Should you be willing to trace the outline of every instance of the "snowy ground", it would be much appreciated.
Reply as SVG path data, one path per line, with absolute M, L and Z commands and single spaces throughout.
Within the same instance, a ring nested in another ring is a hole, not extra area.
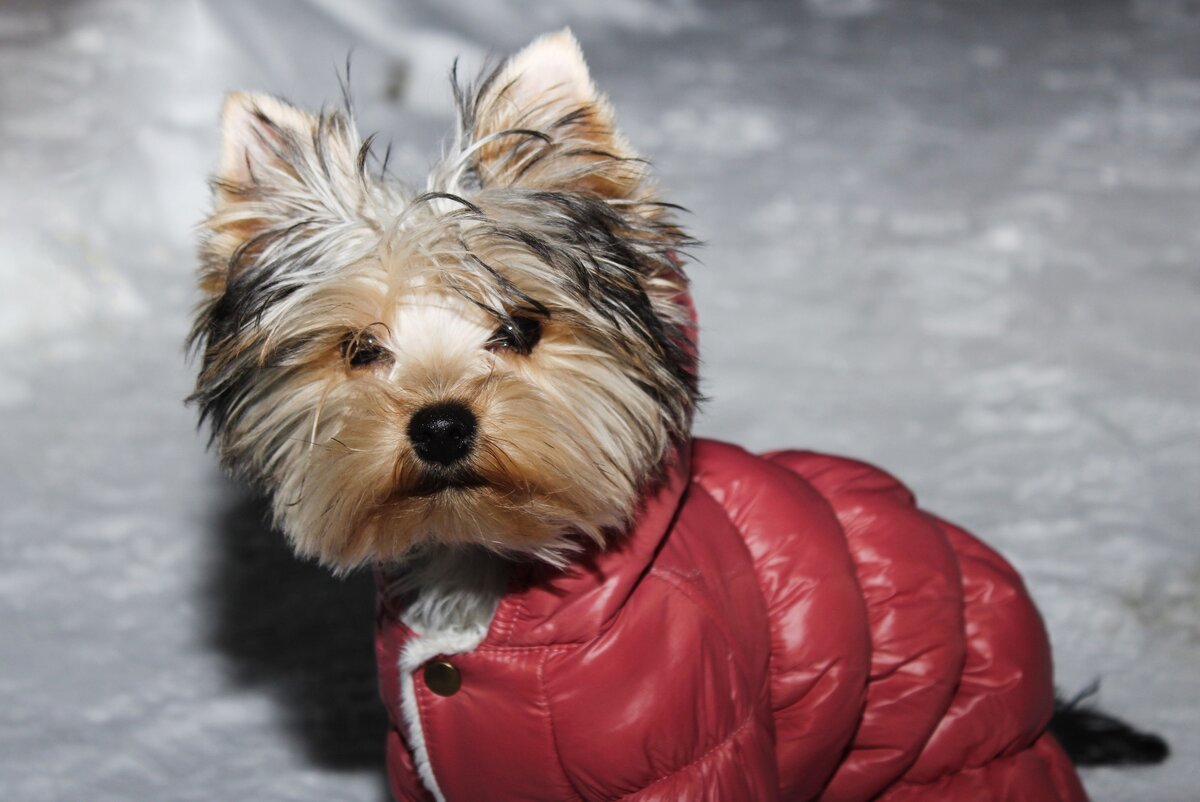
M 1168 736 L 1177 756 L 1162 769 L 1085 774 L 1096 800 L 1194 801 L 1200 784 L 1200 94 L 1200 5 L 1194 0 L 1056 3 L 851 0 L 767 3 L 607 0 L 564 13 L 548 2 L 159 2 L 7 0 L 0 8 L 0 546 L 0 794 L 6 800 L 382 800 L 381 713 L 374 700 L 370 583 L 362 576 L 341 583 L 294 559 L 261 522 L 261 506 L 221 478 L 182 400 L 191 384 L 181 347 L 193 301 L 191 242 L 216 148 L 216 110 L 226 88 L 264 88 L 316 106 L 337 96 L 336 70 L 352 48 L 361 126 L 395 138 L 397 171 L 418 178 L 450 123 L 445 73 L 455 54 L 473 63 L 570 21 L 633 142 L 655 158 L 671 198 L 693 209 L 693 230 L 708 243 L 694 272 L 710 401 L 699 431 L 759 447 L 798 444 L 870 458 L 905 477 L 929 506 L 990 538 L 1020 566 L 1043 607 L 1057 649 L 1060 684 L 1072 690 L 1101 675 L 1104 705 Z

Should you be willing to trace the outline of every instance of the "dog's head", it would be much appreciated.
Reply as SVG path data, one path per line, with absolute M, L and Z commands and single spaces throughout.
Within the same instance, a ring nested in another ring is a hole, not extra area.
M 214 210 L 203 226 L 200 285 L 204 296 L 191 336 L 202 363 L 193 399 L 210 425 L 224 464 L 270 492 L 275 518 L 299 550 L 338 568 L 394 558 L 431 543 L 469 543 L 556 559 L 581 534 L 595 538 L 628 522 L 641 493 L 659 477 L 675 446 L 687 438 L 697 394 L 685 278 L 674 253 L 687 240 L 656 196 L 646 168 L 615 127 L 612 109 L 594 87 L 574 38 L 566 31 L 541 38 L 470 88 L 455 86 L 459 116 L 456 140 L 421 192 L 411 192 L 372 166 L 369 146 L 342 112 L 311 114 L 274 97 L 233 93 L 224 106 L 222 158 L 214 182 Z

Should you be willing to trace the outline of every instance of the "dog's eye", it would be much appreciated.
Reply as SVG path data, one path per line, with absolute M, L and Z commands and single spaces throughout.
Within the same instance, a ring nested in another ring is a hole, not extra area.
M 391 354 L 373 334 L 365 331 L 347 335 L 341 342 L 341 351 L 343 358 L 350 367 L 355 368 L 365 367 L 392 360 Z
M 489 350 L 506 350 L 525 355 L 529 354 L 539 341 L 542 333 L 542 324 L 540 320 L 535 318 L 522 316 L 514 316 L 504 321 L 491 337 L 486 345 Z

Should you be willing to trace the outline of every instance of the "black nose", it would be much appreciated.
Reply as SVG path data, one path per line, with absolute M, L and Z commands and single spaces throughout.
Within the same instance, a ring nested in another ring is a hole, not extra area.
M 422 408 L 412 416 L 407 430 L 408 436 L 419 458 L 425 462 L 443 465 L 449 465 L 466 456 L 471 450 L 474 443 L 476 430 L 476 418 L 469 408 L 459 402 L 445 402 Z

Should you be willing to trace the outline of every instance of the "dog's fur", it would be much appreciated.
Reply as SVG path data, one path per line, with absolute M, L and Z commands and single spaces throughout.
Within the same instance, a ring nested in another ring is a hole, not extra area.
M 619 132 L 607 100 L 594 88 L 574 38 L 565 31 L 543 38 L 472 86 L 456 84 L 458 134 L 422 191 L 408 190 L 372 159 L 370 139 L 361 140 L 348 109 L 310 114 L 272 96 L 232 93 L 224 108 L 222 156 L 214 181 L 214 209 L 203 225 L 200 284 L 204 297 L 190 338 L 202 361 L 193 400 L 210 426 L 224 465 L 269 493 L 276 522 L 299 551 L 342 572 L 370 562 L 405 566 L 399 588 L 419 596 L 410 615 L 420 620 L 484 626 L 502 586 L 505 559 L 520 555 L 564 565 L 582 541 L 600 541 L 623 529 L 687 437 L 698 396 L 690 308 L 679 252 L 691 243 L 659 196 L 644 164 Z M 413 416 L 429 410 L 473 420 L 460 458 L 433 461 L 421 454 Z
M 370 170 L 369 148 L 342 110 L 311 115 L 270 96 L 232 94 L 224 110 L 224 147 L 201 249 L 203 302 L 191 338 L 203 361 L 194 399 L 210 423 L 225 466 L 267 489 L 276 520 L 300 551 L 341 570 L 446 544 L 471 543 L 560 562 L 580 535 L 596 539 L 628 522 L 640 493 L 657 478 L 672 447 L 688 435 L 696 397 L 695 365 L 687 333 L 686 283 L 673 254 L 689 241 L 656 197 L 645 167 L 614 127 L 611 109 L 591 84 L 574 39 L 563 33 L 545 39 L 471 88 L 456 87 L 460 122 L 455 143 L 419 193 Z M 415 455 L 405 429 L 415 410 L 449 401 L 467 404 L 479 421 L 471 455 L 449 468 L 425 463 Z M 532 349 L 507 340 L 531 321 L 542 330 Z

